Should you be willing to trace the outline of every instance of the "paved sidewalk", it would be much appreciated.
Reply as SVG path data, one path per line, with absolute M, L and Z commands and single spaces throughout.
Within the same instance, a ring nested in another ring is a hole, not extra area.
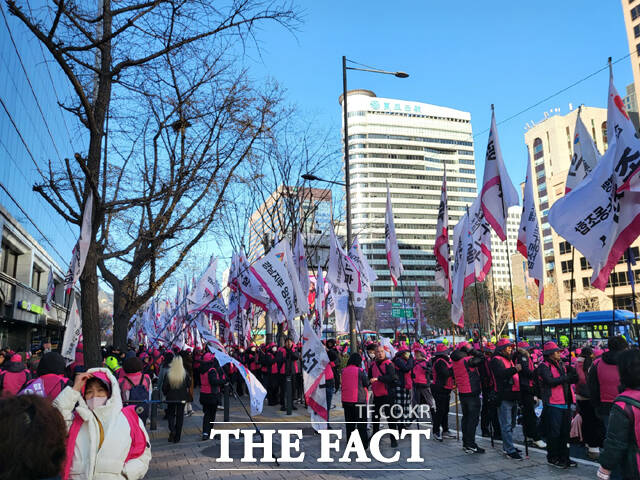
M 319 463 L 315 461 L 320 455 L 320 436 L 314 435 L 309 424 L 295 422 L 309 422 L 309 416 L 301 405 L 293 416 L 287 416 L 276 407 L 265 407 L 263 414 L 255 419 L 261 429 L 287 428 L 304 430 L 300 450 L 306 452 L 304 463 L 283 463 L 279 466 L 265 463 L 243 463 L 239 460 L 244 454 L 244 441 L 232 439 L 230 443 L 230 457 L 235 460 L 231 463 L 218 463 L 220 439 L 201 441 L 202 413 L 198 404 L 194 402 L 195 411 L 191 417 L 186 417 L 181 442 L 177 444 L 167 443 L 168 435 L 166 420 L 158 419 L 158 431 L 151 432 L 153 457 L 146 479 L 153 480 L 222 478 L 227 479 L 256 479 L 264 480 L 298 478 L 303 475 L 310 480 L 329 480 L 346 478 L 361 479 L 385 478 L 402 475 L 403 480 L 485 479 L 497 480 L 514 478 L 518 480 L 559 478 L 565 480 L 595 478 L 596 467 L 594 463 L 581 461 L 576 469 L 560 470 L 547 466 L 545 452 L 538 449 L 530 449 L 530 457 L 522 461 L 509 460 L 501 454 L 501 442 L 496 442 L 493 450 L 488 439 L 478 438 L 478 444 L 487 449 L 485 454 L 468 455 L 463 453 L 460 443 L 453 439 L 442 443 L 426 439 L 421 441 L 421 456 L 425 459 L 425 463 L 407 463 L 406 459 L 410 454 L 410 439 L 400 440 L 398 449 L 401 459 L 397 462 L 385 464 L 373 460 L 368 463 Z M 232 399 L 229 424 L 216 423 L 216 428 L 239 429 L 253 429 L 252 425 L 237 400 Z M 389 446 L 389 440 L 385 439 L 381 443 L 382 454 L 389 457 L 397 451 Z M 337 422 L 344 419 L 342 409 L 331 410 L 331 418 Z M 280 450 L 279 436 L 275 435 L 273 444 L 274 456 L 279 456 Z M 333 459 L 341 457 L 345 444 L 343 440 L 339 452 L 333 452 Z M 255 448 L 254 454 L 258 459 L 262 454 L 262 449 Z M 223 421 L 223 411 L 219 409 L 217 420 Z M 277 423 L 285 420 L 292 422 L 289 426 Z M 359 470 L 331 470 L 338 468 Z M 242 401 L 247 405 L 247 396 Z M 355 454 L 350 457 L 355 461 Z

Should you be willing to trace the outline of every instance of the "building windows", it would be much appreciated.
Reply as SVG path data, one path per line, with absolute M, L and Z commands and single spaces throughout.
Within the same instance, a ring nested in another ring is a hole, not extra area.
M 40 291 L 42 276 L 43 271 L 39 269 L 34 265 L 33 267 L 32 274 L 32 281 L 31 288 L 37 291 Z
M 573 261 L 569 260 L 565 260 L 567 261 L 561 261 L 561 267 L 562 273 L 570 273 L 573 269 Z
M 543 157 L 543 144 L 541 139 L 537 137 L 534 141 L 533 146 L 534 156 L 534 160 L 536 160 Z
M 474 163 L 475 163 L 473 159 L 459 159 L 459 163 L 469 165 L 474 165 Z
M 580 258 L 581 270 L 586 270 L 591 268 L 591 267 L 588 261 L 583 257 Z
M 605 150 L 608 144 L 607 129 L 607 121 L 603 122 L 601 128 L 603 140 L 605 148 Z
M 571 252 L 571 244 L 568 242 L 564 241 L 559 244 L 559 248 L 560 254 L 566 254 Z
M 563 283 L 565 291 L 569 293 L 571 292 L 572 288 L 575 289 L 575 284 L 576 286 L 575 279 L 570 279 L 572 280 L 564 280 Z
M 473 174 L 475 173 L 475 171 L 474 169 L 460 168 L 459 171 L 460 173 Z
M 631 9 L 631 16 L 632 20 L 634 20 L 640 16 L 640 6 L 637 6 Z
M 635 25 L 633 29 L 634 33 L 634 37 L 637 38 L 640 36 L 640 25 Z
M 2 243 L 2 272 L 14 278 L 16 277 L 17 271 L 17 266 L 19 253 L 11 249 L 11 247 L 6 243 Z
M 583 288 L 588 288 L 590 285 L 590 278 L 588 277 L 584 277 L 583 276 L 582 281 Z

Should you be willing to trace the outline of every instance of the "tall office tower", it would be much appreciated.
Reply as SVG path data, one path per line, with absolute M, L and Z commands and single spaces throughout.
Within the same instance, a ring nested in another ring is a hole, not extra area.
M 546 218 L 550 207 L 556 200 L 564 195 L 566 178 L 573 152 L 573 140 L 577 109 L 565 115 L 545 115 L 545 119 L 536 124 L 525 133 L 525 142 L 529 149 L 537 182 L 534 190 L 541 221 L 545 276 L 548 281 L 555 281 L 560 302 L 561 316 L 568 317 L 570 313 L 570 300 L 572 283 L 574 290 L 574 304 L 578 310 L 605 310 L 613 307 L 613 291 L 615 286 L 615 308 L 632 309 L 631 285 L 628 278 L 626 265 L 621 261 L 611 274 L 609 284 L 604 293 L 591 287 L 590 281 L 593 271 L 584 257 L 576 250 L 573 258 L 571 246 L 551 228 Z M 606 109 L 582 106 L 581 118 L 601 154 L 605 152 L 607 147 L 606 123 L 607 113 Z M 640 241 L 636 240 L 632 246 L 637 258 L 639 251 Z M 634 267 L 634 275 L 640 280 L 640 267 Z
M 509 209 L 507 219 L 507 240 L 503 243 L 492 229 L 491 232 L 491 243 L 492 261 L 491 276 L 495 281 L 496 288 L 509 288 L 509 266 L 507 262 L 517 253 L 517 239 L 522 208 L 521 206 L 514 206 Z M 507 252 L 507 243 L 508 245 L 508 255 Z
M 630 61 L 632 68 L 634 81 L 633 86 L 632 98 L 637 99 L 640 91 L 640 1 L 636 0 L 621 0 L 623 13 L 628 41 L 630 56 Z M 627 87 L 627 97 L 630 97 L 629 87 Z M 630 111 L 637 111 L 637 104 L 635 109 Z
M 353 90 L 348 92 L 348 116 L 350 171 L 353 235 L 357 236 L 371 265 L 379 276 L 372 289 L 375 301 L 399 301 L 402 297 L 399 284 L 397 289 L 392 288 L 385 252 L 385 220 L 386 190 L 388 184 L 391 194 L 395 225 L 404 271 L 403 280 L 405 295 L 408 299 L 413 298 L 414 287 L 417 283 L 422 298 L 443 293 L 434 281 L 435 259 L 433 253 L 435 233 L 443 174 L 446 167 L 449 210 L 451 230 L 465 211 L 465 206 L 474 200 L 477 192 L 471 120 L 469 113 L 449 108 L 419 102 L 377 97 L 374 92 L 367 90 Z

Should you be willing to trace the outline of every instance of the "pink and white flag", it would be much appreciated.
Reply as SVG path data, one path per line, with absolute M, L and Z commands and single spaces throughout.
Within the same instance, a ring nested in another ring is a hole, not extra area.
M 404 271 L 401 261 L 398 243 L 394 224 L 391 200 L 389 187 L 387 184 L 387 196 L 385 218 L 385 244 L 388 267 L 389 267 L 391 279 L 395 287 L 397 287 L 398 281 Z
M 325 384 L 325 369 L 329 363 L 329 359 L 323 344 L 311 325 L 307 318 L 304 322 L 302 353 L 302 359 L 304 394 L 306 403 L 311 416 L 312 427 L 316 430 L 327 429 L 328 413 L 327 397 L 324 388 L 320 388 Z
M 575 188 L 586 178 L 589 173 L 594 170 L 601 157 L 601 156 L 592 138 L 581 119 L 581 106 L 577 114 L 573 144 L 573 154 L 565 185 L 565 195 Z
M 332 225 L 329 230 L 330 236 L 330 252 L 326 275 L 326 280 L 334 286 L 344 290 L 349 290 L 356 293 L 362 292 L 362 284 L 361 275 L 355 263 L 346 253 L 336 238 Z
M 523 197 L 523 204 L 517 242 L 517 249 L 527 260 L 527 267 L 530 277 L 534 279 L 539 289 L 539 303 L 544 304 L 544 276 L 541 243 L 540 230 L 535 203 L 533 187 L 533 172 L 530 158 L 528 158 L 528 165 Z
M 443 183 L 441 193 L 441 197 L 438 214 L 436 230 L 436 237 L 434 251 L 436 261 L 435 270 L 435 282 L 444 289 L 448 301 L 451 303 L 452 299 L 452 288 L 450 258 L 450 250 L 448 232 L 448 212 L 446 182 L 446 169 L 443 178 Z
M 293 251 L 293 258 L 298 275 L 302 293 L 303 295 L 307 296 L 309 291 L 309 272 L 306 258 L 306 254 L 304 244 L 304 239 L 301 232 L 298 232 L 295 245 Z
M 91 241 L 92 227 L 93 194 L 90 190 L 86 201 L 83 213 L 81 227 L 81 233 L 72 253 L 72 257 L 68 272 L 65 278 L 65 289 L 68 295 L 73 288 L 75 284 L 81 275 L 84 268 L 89 247 Z
M 552 207 L 549 214 L 549 222 L 557 232 L 584 255 L 593 269 L 592 286 L 604 291 L 607 285 L 610 273 L 626 250 L 640 233 L 640 192 L 633 189 L 635 173 L 640 170 L 640 141 L 636 136 L 636 131 L 615 88 L 611 74 L 609 87 L 607 124 L 609 147 L 591 174 L 579 185 L 567 195 L 557 200 Z
M 499 143 L 494 111 L 492 106 L 491 124 L 486 154 L 483 183 L 481 194 L 481 205 L 485 218 L 502 242 L 506 240 L 506 226 L 509 207 L 519 205 L 518 196 L 505 167 Z

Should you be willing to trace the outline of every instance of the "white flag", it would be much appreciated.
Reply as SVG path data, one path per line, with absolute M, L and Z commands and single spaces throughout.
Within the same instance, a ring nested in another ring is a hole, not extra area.
M 362 291 L 361 275 L 354 262 L 345 252 L 339 243 L 336 237 L 332 225 L 330 231 L 330 254 L 326 276 L 326 280 L 338 288 L 358 293 Z
M 539 289 L 539 303 L 544 304 L 544 277 L 541 246 L 540 230 L 535 203 L 533 187 L 533 168 L 529 157 L 523 199 L 523 206 L 517 241 L 517 249 L 527 260 L 527 267 L 530 277 L 534 279 Z
M 518 196 L 505 167 L 499 142 L 494 112 L 492 108 L 491 124 L 485 161 L 483 184 L 481 195 L 481 203 L 484 216 L 502 242 L 506 240 L 506 234 L 507 217 L 509 207 L 519 204 Z
M 640 193 L 632 191 L 622 191 L 630 185 L 629 179 L 634 177 L 633 173 L 640 167 L 640 142 L 636 137 L 635 129 L 626 112 L 623 103 L 614 86 L 611 74 L 609 90 L 607 123 L 609 147 L 591 174 L 569 194 L 557 200 L 552 207 L 549 214 L 549 222 L 557 232 L 584 255 L 593 269 L 592 286 L 604 291 L 608 281 L 610 273 L 631 243 L 637 238 L 640 232 Z
M 68 319 L 66 326 L 62 345 L 61 354 L 66 361 L 67 366 L 75 361 L 75 354 L 79 339 L 82 333 L 82 324 L 80 312 L 76 302 L 76 297 L 74 294 L 72 301 Z
M 52 306 L 55 295 L 55 287 L 53 273 L 52 268 L 50 267 L 48 276 L 47 285 L 47 294 L 45 304 L 46 311 L 50 311 Z
M 322 326 L 324 323 L 325 316 L 324 293 L 324 279 L 322 267 L 318 267 L 318 271 L 316 281 L 315 312 L 316 313 L 315 318 L 313 325 L 314 330 L 316 334 L 320 336 L 322 332 Z
M 565 187 L 565 195 L 575 188 L 580 183 L 594 170 L 601 157 L 601 156 L 592 138 L 580 117 L 581 106 L 577 114 L 573 144 L 573 153 Z
M 393 346 L 391 343 L 389 338 L 385 337 L 380 337 L 380 344 L 383 348 L 387 357 L 392 359 L 396 356 L 397 351 Z
M 313 427 L 318 431 L 322 429 L 327 429 L 328 412 L 325 389 L 319 387 L 325 383 L 325 369 L 329 363 L 329 359 L 324 346 L 307 319 L 305 319 L 303 335 L 302 356 L 303 379 L 305 400 L 309 410 Z
M 451 318 L 452 322 L 460 327 L 464 327 L 464 314 L 463 305 L 465 288 L 473 283 L 475 276 L 473 255 L 474 250 L 469 221 L 469 216 L 466 212 L 459 220 L 454 229 L 453 249 L 454 253 L 454 259 L 452 267 L 452 297 Z
M 445 169 L 442 188 L 436 228 L 436 237 L 434 251 L 436 261 L 435 268 L 435 282 L 444 289 L 448 301 L 451 303 L 452 299 L 452 284 L 451 280 L 450 251 L 448 231 L 448 210 L 446 184 L 446 169 Z
M 359 244 L 357 235 L 352 242 L 352 246 L 349 252 L 349 256 L 353 262 L 356 268 L 360 273 L 360 277 L 362 285 L 362 291 L 359 293 L 352 293 L 353 306 L 357 308 L 365 308 L 367 299 L 372 289 L 371 285 L 377 280 L 377 276 L 375 272 L 369 264 Z
M 241 299 L 246 299 L 246 303 L 240 307 L 247 309 L 250 304 L 256 305 L 263 310 L 267 310 L 267 306 L 269 298 L 266 292 L 259 282 L 251 272 L 249 263 L 245 255 L 241 253 L 236 255 L 237 267 L 234 279 L 234 288 L 238 288 L 242 293 Z
M 296 315 L 299 308 L 298 299 L 302 304 L 300 285 L 296 274 L 294 265 L 287 265 L 287 260 L 292 261 L 292 256 L 288 241 L 284 238 L 264 256 L 253 264 L 250 269 L 253 274 L 260 283 L 278 309 L 283 314 L 286 321 L 291 322 Z
M 468 209 L 469 220 L 469 227 L 471 234 L 471 243 L 467 250 L 467 261 L 473 265 L 473 269 L 475 281 L 483 282 L 491 268 L 492 263 L 491 244 L 491 228 L 484 215 L 479 198 L 478 197 Z
M 308 288 L 304 292 L 300 281 L 299 272 L 296 266 L 293 253 L 287 241 L 285 248 L 285 265 L 292 283 L 294 296 L 295 316 L 305 315 L 309 315 Z M 308 275 L 304 276 L 308 279 Z
M 229 363 L 234 365 L 243 379 L 247 387 L 250 398 L 250 408 L 252 416 L 259 415 L 262 413 L 265 398 L 267 393 L 265 388 L 251 372 L 241 363 L 219 348 L 219 341 L 218 344 L 209 344 L 209 349 L 215 356 L 221 367 Z
M 302 293 L 303 295 L 307 296 L 309 291 L 309 274 L 304 244 L 304 240 L 301 232 L 298 232 L 293 253 L 293 258 L 298 275 Z
M 393 216 L 389 186 L 387 184 L 387 197 L 385 217 L 385 244 L 388 267 L 389 267 L 391 279 L 395 287 L 397 287 L 398 281 L 404 271 L 400 256 L 399 248 L 396 235 Z
M 84 267 L 91 239 L 92 225 L 93 193 L 90 189 L 85 205 L 82 218 L 81 233 L 72 253 L 72 258 L 68 272 L 65 278 L 65 291 L 69 293 L 81 275 Z

